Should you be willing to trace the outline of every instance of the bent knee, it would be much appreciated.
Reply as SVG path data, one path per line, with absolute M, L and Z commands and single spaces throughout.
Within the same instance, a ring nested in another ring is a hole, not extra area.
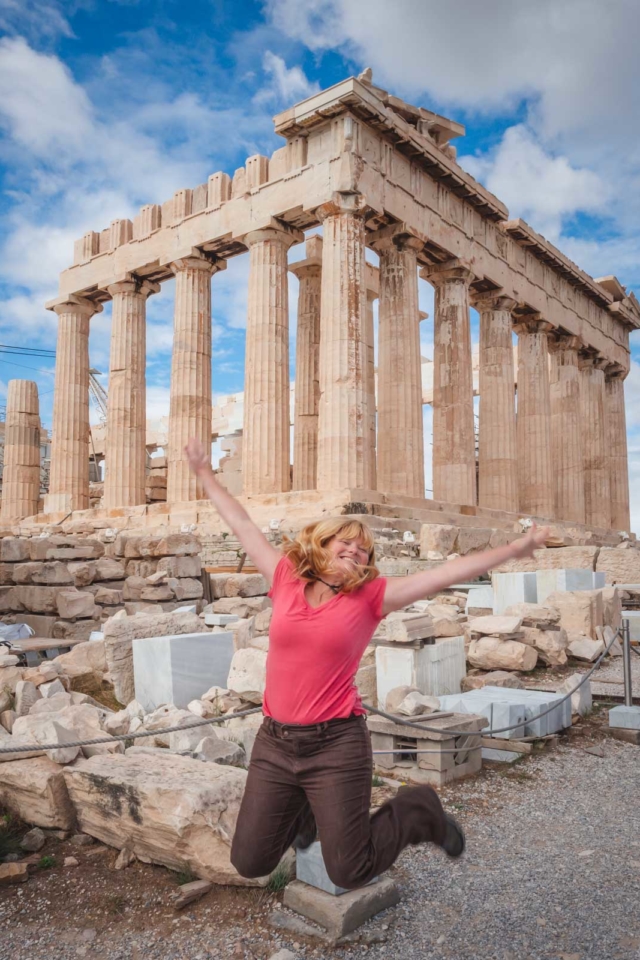
M 230 861 L 232 865 L 241 876 L 247 879 L 255 879 L 267 876 L 274 870 L 278 863 L 277 860 L 272 863 L 262 856 L 257 851 L 248 849 L 239 849 L 232 845 L 230 857 Z
M 325 862 L 326 870 L 330 880 L 337 886 L 347 890 L 351 890 L 359 888 L 370 882 L 374 875 L 366 864 L 352 864 L 341 862 Z

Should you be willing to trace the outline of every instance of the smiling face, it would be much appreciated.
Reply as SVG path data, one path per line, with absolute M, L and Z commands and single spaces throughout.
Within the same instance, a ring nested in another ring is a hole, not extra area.
M 326 544 L 326 548 L 332 556 L 332 564 L 337 576 L 350 574 L 359 567 L 367 566 L 369 562 L 369 552 L 361 538 L 347 539 L 335 536 Z

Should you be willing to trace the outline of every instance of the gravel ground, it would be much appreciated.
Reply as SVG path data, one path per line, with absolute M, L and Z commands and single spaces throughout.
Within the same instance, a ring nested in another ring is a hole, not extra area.
M 36 875 L 28 884 L 0 891 L 0 960 L 176 960 L 265 960 L 284 946 L 298 958 L 437 960 L 640 960 L 640 748 L 610 739 L 606 727 L 606 709 L 597 709 L 594 722 L 580 725 L 551 747 L 512 766 L 492 764 L 480 776 L 442 790 L 443 803 L 464 823 L 469 847 L 462 861 L 451 862 L 434 848 L 412 848 L 402 855 L 393 873 L 402 887 L 402 902 L 361 929 L 359 941 L 333 947 L 298 933 L 275 929 L 268 922 L 273 911 L 290 922 L 294 916 L 279 906 L 276 897 L 256 891 L 216 890 L 177 918 L 170 907 L 167 871 L 138 864 L 115 876 L 123 891 L 122 914 L 114 918 L 113 904 L 104 903 L 103 917 L 88 916 L 85 905 L 92 884 L 102 880 L 58 871 Z M 62 913 L 51 906 L 62 883 L 65 889 Z

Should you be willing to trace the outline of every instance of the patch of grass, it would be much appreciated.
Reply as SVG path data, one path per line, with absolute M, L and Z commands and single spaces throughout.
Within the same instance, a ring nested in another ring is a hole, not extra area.
M 381 787 L 385 785 L 383 779 L 379 776 L 375 774 L 374 774 L 372 778 L 372 786 L 375 787 Z
M 124 916 L 124 913 L 127 901 L 125 896 L 121 894 L 111 894 L 106 899 L 106 904 L 108 912 L 112 915 L 117 916 Z
M 19 852 L 20 835 L 23 828 L 19 820 L 11 812 L 0 812 L 0 860 L 11 854 Z
M 178 885 L 182 885 L 193 882 L 199 878 L 188 868 L 184 868 L 184 869 L 178 872 L 173 874 L 173 878 Z
M 88 674 L 73 678 L 72 677 L 70 686 L 72 691 L 85 694 L 90 696 L 100 703 L 109 708 L 118 711 L 125 707 L 115 697 L 112 684 L 100 679 L 94 674 Z
M 38 867 L 43 870 L 50 869 L 56 865 L 56 857 L 52 855 L 44 855 L 38 862 Z
M 281 863 L 275 869 L 270 876 L 265 889 L 271 893 L 279 893 L 287 886 L 290 880 L 290 867 Z

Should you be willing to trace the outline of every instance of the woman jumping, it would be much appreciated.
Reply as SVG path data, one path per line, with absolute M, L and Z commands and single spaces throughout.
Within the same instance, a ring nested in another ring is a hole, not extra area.
M 208 453 L 198 441 L 191 440 L 186 449 L 190 465 L 216 509 L 270 585 L 273 605 L 263 707 L 265 718 L 256 737 L 231 852 L 231 863 L 246 879 L 267 876 L 275 869 L 288 847 L 306 848 L 319 836 L 327 872 L 334 883 L 348 889 L 360 887 L 388 869 L 406 845 L 433 842 L 454 859 L 465 851 L 464 833 L 453 817 L 444 812 L 436 791 L 426 785 L 402 789 L 371 816 L 372 750 L 364 713 L 354 679 L 362 655 L 381 620 L 388 614 L 467 579 L 474 578 L 512 558 L 530 557 L 544 542 L 546 531 L 533 528 L 526 536 L 508 545 L 444 563 L 435 569 L 393 579 L 382 578 L 376 568 L 373 537 L 367 525 L 344 516 L 307 525 L 294 540 L 285 542 L 281 551 L 271 545 L 237 500 L 215 480 Z

